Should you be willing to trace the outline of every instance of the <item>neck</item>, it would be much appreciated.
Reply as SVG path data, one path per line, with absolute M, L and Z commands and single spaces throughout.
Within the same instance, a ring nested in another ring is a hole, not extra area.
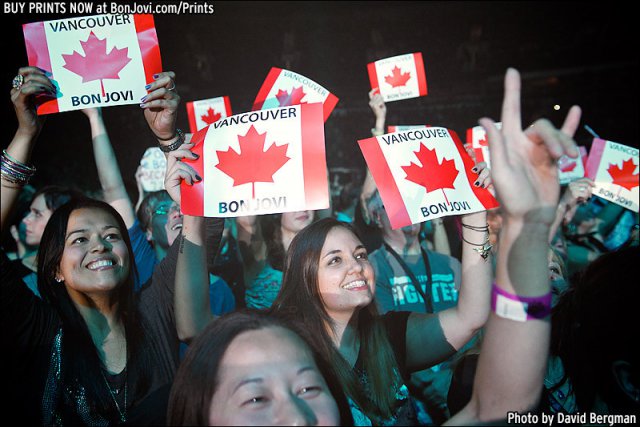
M 360 344 L 357 325 L 358 319 L 358 313 L 356 310 L 349 318 L 337 319 L 333 315 L 334 323 L 334 328 L 329 330 L 330 335 L 332 336 L 334 345 L 340 353 L 348 362 L 350 366 L 354 366 L 357 359 Z
M 296 233 L 281 227 L 282 241 L 285 253 L 286 253 L 290 244 L 294 237 L 295 237 Z
M 383 233 L 384 242 L 388 244 L 396 252 L 401 255 L 415 255 L 420 253 L 420 246 L 418 236 L 408 236 L 400 229 L 396 230 L 385 230 Z
M 121 319 L 117 314 L 117 305 L 111 307 L 107 310 L 101 310 L 96 306 L 92 307 L 76 305 L 85 321 L 93 342 L 104 365 L 107 371 L 112 374 L 116 374 L 122 371 L 126 367 L 127 357 L 125 329 Z
M 23 256 L 21 257 L 22 261 L 22 264 L 29 269 L 34 272 L 37 272 L 37 266 L 36 261 L 37 251 L 33 251 L 35 252 L 28 252 Z

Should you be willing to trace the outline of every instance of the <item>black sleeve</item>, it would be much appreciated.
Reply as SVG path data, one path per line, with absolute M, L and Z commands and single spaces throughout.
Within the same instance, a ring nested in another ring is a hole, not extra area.
M 381 319 L 387 332 L 388 339 L 392 347 L 402 377 L 406 380 L 410 374 L 407 370 L 406 365 L 406 332 L 408 319 L 411 312 L 407 311 L 390 311 L 381 316 Z

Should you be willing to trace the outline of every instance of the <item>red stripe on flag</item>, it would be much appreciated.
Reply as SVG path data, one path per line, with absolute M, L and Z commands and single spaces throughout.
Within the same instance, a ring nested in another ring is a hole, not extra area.
M 227 117 L 232 115 L 232 111 L 229 97 L 227 96 L 223 96 L 226 113 L 226 115 Z
M 280 74 L 282 69 L 276 67 L 272 67 L 257 95 L 252 108 L 252 111 L 260 110 L 264 103 L 268 94 L 271 90 Z
M 451 137 L 455 141 L 455 146 L 459 154 L 463 161 L 465 175 L 475 196 L 486 209 L 491 209 L 500 205 L 497 201 L 486 188 L 477 187 L 473 185 L 476 179 L 471 170 L 474 166 L 473 160 L 464 148 L 463 145 L 455 131 L 447 129 Z
M 472 145 L 473 141 L 473 128 L 469 128 L 466 132 L 466 143 L 470 145 Z
M 606 145 L 606 141 L 598 138 L 594 138 L 591 147 L 588 157 L 586 171 L 586 176 L 590 179 L 595 180 L 601 161 Z
M 195 115 L 194 107 L 194 103 L 192 102 L 187 102 L 186 104 L 186 108 L 188 116 L 188 120 L 190 128 L 191 133 L 196 133 L 197 131 L 197 123 Z
M 326 121 L 335 107 L 338 101 L 337 97 L 331 93 L 329 93 L 329 94 L 325 101 L 324 102 L 323 106 L 324 116 L 324 122 L 327 122 Z
M 393 229 L 402 227 L 411 224 L 412 222 L 394 178 L 389 168 L 384 155 L 376 138 L 372 137 L 364 140 L 359 140 L 358 143 L 373 177 L 376 177 L 376 184 L 383 200 L 385 209 Z
M 371 88 L 372 89 L 378 88 L 379 86 L 377 72 L 375 65 L 375 61 L 367 65 L 368 72 Z
M 306 209 L 310 210 L 325 209 L 329 207 L 328 187 L 326 163 L 326 158 L 324 138 L 324 133 L 323 108 L 321 103 L 313 103 L 311 104 L 301 104 L 301 129 L 302 159 L 304 182 L 305 201 Z
M 423 96 L 427 95 L 427 88 L 426 75 L 425 73 L 423 57 L 421 53 L 413 53 L 417 73 L 417 77 L 419 90 L 420 95 Z
M 185 158 L 180 161 L 190 165 L 203 180 L 197 182 L 192 185 L 189 185 L 183 181 L 181 184 L 181 213 L 194 216 L 204 216 L 204 206 L 205 202 L 204 187 L 204 183 L 206 178 L 204 172 L 204 141 L 209 128 L 208 126 L 193 134 L 190 142 L 196 145 L 190 150 L 200 156 L 195 160 Z
M 134 25 L 136 29 L 137 37 L 140 50 L 143 62 L 146 83 L 148 84 L 154 81 L 153 75 L 162 71 L 162 66 L 158 40 L 154 22 L 153 15 L 149 14 L 134 14 Z
M 52 73 L 52 69 L 44 24 L 44 22 L 39 22 L 35 23 L 23 24 L 23 29 L 29 65 L 38 67 L 48 72 Z M 57 99 L 50 99 L 38 105 L 37 112 L 39 115 L 55 113 L 59 112 L 59 108 Z M 55 76 L 49 75 L 50 79 L 55 83 Z M 37 100 L 44 99 L 38 96 Z

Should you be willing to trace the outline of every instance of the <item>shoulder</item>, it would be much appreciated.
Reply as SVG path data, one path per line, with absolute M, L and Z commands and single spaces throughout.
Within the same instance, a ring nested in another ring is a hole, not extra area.
M 409 317 L 411 313 L 410 311 L 390 311 L 386 313 L 377 317 L 377 320 L 382 323 L 389 332 L 396 331 L 399 329 L 406 329 L 407 322 Z

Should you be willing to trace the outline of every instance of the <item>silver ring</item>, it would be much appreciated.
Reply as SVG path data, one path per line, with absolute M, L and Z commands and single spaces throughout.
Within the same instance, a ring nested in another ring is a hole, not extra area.
M 20 74 L 17 74 L 12 81 L 12 87 L 16 89 L 16 90 L 20 90 L 20 89 L 24 82 L 24 76 Z

